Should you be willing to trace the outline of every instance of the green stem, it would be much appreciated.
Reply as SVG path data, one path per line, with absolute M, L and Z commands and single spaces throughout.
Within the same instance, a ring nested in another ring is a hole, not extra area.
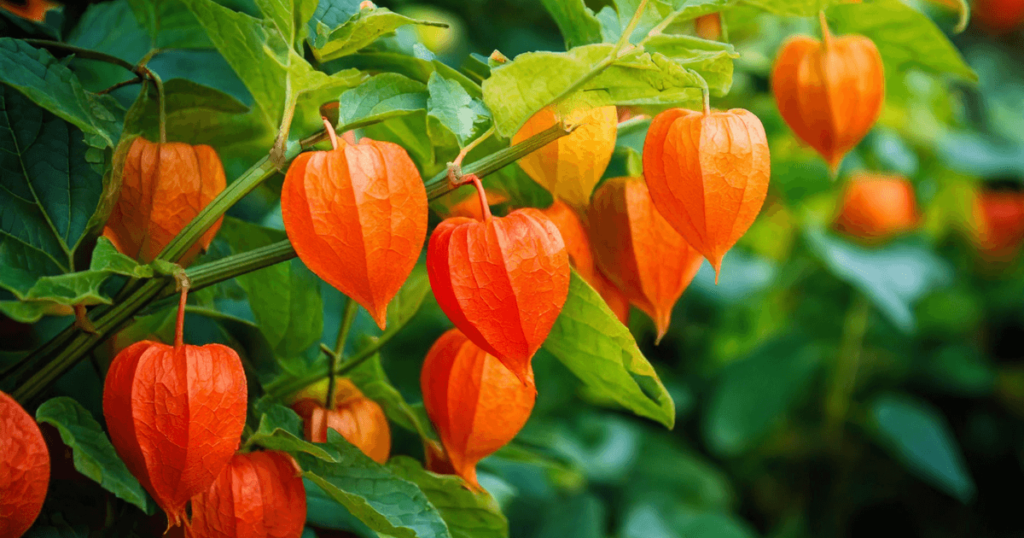
M 527 155 L 545 146 L 549 143 L 563 136 L 570 134 L 577 126 L 567 127 L 559 123 L 519 143 L 484 157 L 466 166 L 460 175 L 466 175 L 473 174 L 481 178 L 493 173 Z M 428 199 L 433 200 L 455 189 L 459 185 L 453 185 L 449 179 L 449 172 L 445 171 L 433 177 L 425 183 Z
M 250 272 L 294 258 L 296 254 L 289 240 L 283 240 L 276 243 L 227 257 L 188 269 L 187 274 L 192 283 L 191 290 L 195 291 Z
M 24 39 L 25 42 L 34 46 L 65 51 L 81 58 L 105 62 L 122 67 L 134 73 L 138 74 L 136 70 L 136 66 L 120 58 L 111 55 L 50 40 L 34 39 Z
M 838 442 L 842 436 L 842 432 L 856 383 L 856 377 L 859 366 L 863 340 L 866 332 L 871 310 L 869 302 L 862 294 L 856 293 L 846 313 L 838 356 L 833 371 L 826 403 L 826 437 Z
M 158 119 L 160 143 L 163 144 L 167 142 L 166 127 L 166 96 L 162 79 L 153 71 L 143 67 L 146 71 L 148 75 L 153 81 L 157 90 L 159 113 Z
M 627 44 L 631 35 L 636 28 L 649 0 L 642 0 L 636 11 L 624 30 L 610 56 L 617 56 L 618 52 Z
M 334 348 L 334 354 L 337 358 L 343 356 L 346 341 L 358 310 L 358 304 L 350 298 L 346 296 L 343 311 L 342 320 L 336 340 Z

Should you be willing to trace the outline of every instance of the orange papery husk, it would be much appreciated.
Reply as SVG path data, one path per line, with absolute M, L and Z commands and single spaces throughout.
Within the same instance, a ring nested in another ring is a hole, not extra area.
M 237 450 L 245 423 L 247 395 L 246 377 L 239 356 L 230 348 L 217 344 L 172 346 L 150 341 L 142 341 L 125 348 L 112 361 L 104 385 L 103 410 L 112 444 L 129 469 L 168 516 L 169 527 L 182 523 L 188 500 L 208 488 Z
M 780 114 L 797 136 L 817 151 L 826 161 L 834 173 L 847 152 L 854 148 L 873 126 L 881 113 L 885 90 L 884 69 L 881 57 L 875 44 L 868 38 L 856 35 L 829 37 L 825 43 L 808 36 L 794 36 L 783 45 L 777 57 L 772 74 L 772 87 Z
M 306 495 L 300 469 L 290 455 L 278 450 L 235 454 L 223 468 L 211 486 L 192 500 L 191 508 L 192 514 L 191 524 L 186 527 L 186 535 L 192 538 L 299 538 L 304 530 L 307 513 Z
M 869 242 L 884 240 L 917 228 L 921 220 L 912 184 L 903 177 L 863 173 L 851 177 L 844 191 L 841 208 L 836 220 L 836 228 L 845 233 Z
M 0 0 L 0 8 L 23 18 L 39 22 L 45 22 L 46 14 L 49 10 L 60 8 L 61 4 L 45 0 L 25 0 L 24 3 L 20 3 L 8 0 Z
M 698 17 L 694 20 L 695 28 L 695 32 L 698 37 L 708 40 L 720 40 L 722 33 L 721 20 L 719 12 Z
M 151 262 L 183 228 L 225 188 L 226 182 L 223 166 L 215 150 L 207 145 L 191 145 L 179 142 L 157 143 L 138 137 L 132 141 L 124 162 L 118 199 L 102 232 L 120 252 L 145 263 Z M 212 225 L 177 263 L 185 266 L 209 246 L 221 225 L 222 217 Z
M 368 398 L 348 379 L 341 378 L 336 380 L 335 404 L 333 409 L 326 409 L 322 400 L 302 398 L 292 404 L 292 408 L 304 421 L 304 431 L 307 440 L 319 443 L 327 442 L 327 428 L 337 432 L 366 455 L 375 461 L 382 464 L 386 462 L 390 454 L 391 442 L 391 433 L 384 411 L 376 402 Z
M 402 286 L 414 267 L 426 237 L 428 204 L 425 189 L 420 174 L 404 149 L 396 144 L 363 138 L 353 146 L 339 139 L 337 149 L 302 153 L 291 163 L 285 178 L 281 197 L 282 217 L 287 234 L 299 257 L 310 270 L 367 310 L 381 329 L 385 329 L 388 304 Z
M 643 155 L 644 176 L 652 199 L 659 212 L 686 241 L 710 262 L 718 276 L 724 255 L 749 228 L 757 216 L 766 197 L 770 174 L 770 155 L 765 133 L 760 120 L 749 111 L 738 109 L 702 113 L 683 109 L 672 109 L 655 116 L 646 136 Z M 623 288 L 627 295 L 633 298 L 629 291 Z
M 37 423 L 15 400 L 5 393 L 0 392 L 0 538 L 17 538 L 26 532 L 38 517 L 46 497 L 50 475 L 50 458 L 44 439 Z
M 482 221 L 459 217 L 447 219 L 437 226 L 429 242 L 427 254 L 428 276 L 436 299 L 444 314 L 474 343 L 496 357 L 525 382 L 531 358 L 547 337 L 567 298 L 570 276 L 569 261 L 564 242 L 555 224 L 539 210 L 527 208 L 514 211 L 505 217 L 491 217 Z
M 1011 191 L 981 191 L 975 196 L 972 214 L 972 239 L 983 256 L 991 261 L 1002 261 L 1011 259 L 1016 256 L 1024 242 L 1024 193 Z
M 614 178 L 608 180 L 595 192 L 589 215 L 594 254 L 599 268 L 630 301 L 654 320 L 657 327 L 659 341 L 667 333 L 673 307 L 696 274 L 703 260 L 702 256 L 686 242 L 656 210 L 644 181 L 639 178 Z
M 476 464 L 511 441 L 525 424 L 533 408 L 536 396 L 532 367 L 528 365 L 525 376 L 519 378 L 496 358 L 478 347 L 457 329 L 452 329 L 443 334 L 428 351 L 421 373 L 421 386 L 425 408 L 438 433 L 453 469 L 474 492 L 482 490 L 476 477 Z
M 980 24 L 980 26 L 992 34 L 999 35 L 1012 31 L 1019 27 L 1024 20 L 1024 0 L 974 0 L 972 4 L 971 17 Z

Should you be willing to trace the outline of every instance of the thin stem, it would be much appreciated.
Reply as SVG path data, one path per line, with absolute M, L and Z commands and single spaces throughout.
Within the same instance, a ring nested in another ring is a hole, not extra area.
M 819 19 L 821 27 L 823 46 L 826 51 L 830 49 L 832 37 L 830 32 L 824 10 L 819 12 Z
M 649 0 L 642 0 L 636 11 L 621 35 L 612 52 L 612 56 L 617 55 L 620 50 L 627 44 L 631 35 L 637 26 L 644 10 Z
M 476 189 L 479 199 L 484 222 L 490 222 L 492 218 L 492 214 L 489 206 L 485 192 L 480 179 L 474 174 L 469 174 L 464 176 L 462 184 L 472 183 Z
M 709 90 L 706 86 L 702 90 L 703 112 L 704 116 L 709 116 L 711 112 L 710 99 L 710 94 Z
M 333 126 L 328 118 L 322 116 L 322 120 L 333 150 L 338 150 L 338 137 Z
M 124 87 L 142 82 L 144 79 L 141 77 L 136 77 L 115 84 L 97 93 L 97 95 L 101 95 L 108 94 L 121 88 Z
M 134 73 L 137 73 L 134 65 L 120 58 L 103 53 L 50 40 L 34 39 L 24 39 L 25 42 L 31 45 L 51 49 L 57 49 L 71 53 L 80 58 L 105 62 L 122 67 Z
M 334 404 L 336 395 L 336 384 L 337 374 L 335 373 L 340 358 L 337 353 L 328 354 L 329 367 L 328 384 L 327 394 L 325 398 L 324 407 L 328 410 L 333 410 L 335 406 Z
M 346 296 L 343 309 L 342 320 L 336 340 L 333 354 L 337 357 L 343 356 L 346 341 L 358 310 L 358 304 L 349 297 Z
M 147 76 L 151 78 L 155 84 L 158 96 L 159 116 L 159 129 L 160 143 L 163 144 L 167 142 L 166 129 L 166 97 L 162 80 L 155 72 L 145 67 L 140 67 L 146 71 Z
M 857 292 L 846 314 L 837 361 L 834 367 L 829 393 L 826 402 L 827 421 L 826 426 L 827 437 L 837 441 L 841 439 L 843 426 L 855 387 L 863 341 L 870 316 L 870 304 L 864 296 Z
M 184 345 L 183 339 L 184 323 L 187 299 L 190 283 L 187 276 L 183 272 L 178 276 L 176 276 L 180 289 L 180 296 L 177 315 L 174 345 L 175 349 L 181 349 Z
M 478 138 L 472 141 L 466 146 L 460 150 L 460 152 L 453 163 L 460 166 L 465 157 L 475 148 L 482 142 L 491 136 L 495 131 L 493 124 L 490 128 Z

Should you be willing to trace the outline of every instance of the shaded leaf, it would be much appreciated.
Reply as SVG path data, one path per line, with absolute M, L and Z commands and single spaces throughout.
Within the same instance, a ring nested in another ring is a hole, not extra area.
M 193 48 L 209 48 L 211 44 L 198 20 L 185 7 L 179 0 L 127 0 L 137 21 L 146 31 L 150 39 L 150 48 L 170 49 Z
M 382 407 L 388 419 L 399 426 L 419 435 L 422 439 L 436 439 L 431 423 L 424 412 L 419 412 L 407 403 L 400 393 L 391 384 L 382 367 L 379 354 L 376 354 L 367 361 L 351 371 L 348 375 L 365 396 L 373 400 Z
M 280 450 L 292 453 L 303 453 L 328 462 L 336 462 L 340 460 L 340 456 L 335 451 L 324 445 L 319 445 L 306 441 L 300 437 L 302 430 L 302 420 L 294 411 L 282 405 L 275 404 L 264 406 L 260 409 L 262 413 L 258 429 L 250 437 L 248 442 L 258 445 L 271 450 Z
M 394 117 L 426 109 L 428 95 L 426 85 L 396 73 L 383 73 L 372 77 L 354 88 L 346 91 L 340 97 L 338 130 L 342 132 L 358 128 Z
M 430 77 L 428 84 L 429 97 L 426 104 L 428 121 L 427 132 L 433 138 L 437 129 L 437 125 L 454 135 L 460 147 L 464 146 L 474 138 L 478 125 L 486 123 L 489 119 L 489 115 L 482 102 L 471 97 L 459 83 L 446 79 L 435 71 Z
M 588 8 L 583 0 L 541 0 L 544 6 L 554 19 L 565 41 L 565 46 L 567 50 L 577 46 L 602 42 L 600 23 L 592 10 Z
M 352 11 L 353 3 L 347 0 L 332 0 L 320 3 L 310 22 L 310 44 L 315 56 L 322 61 L 328 61 L 352 54 L 369 45 L 382 35 L 393 32 L 400 27 L 412 24 L 439 26 L 446 25 L 414 19 L 379 7 L 358 9 L 360 2 L 354 2 L 356 10 Z

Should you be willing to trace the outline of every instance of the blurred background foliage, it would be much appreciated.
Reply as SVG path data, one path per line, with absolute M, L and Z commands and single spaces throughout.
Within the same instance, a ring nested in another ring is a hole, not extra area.
M 1024 465 L 1024 267 L 1019 256 L 987 258 L 975 246 L 971 212 L 974 193 L 983 189 L 1019 192 L 1024 174 L 1024 32 L 993 34 L 975 23 L 951 38 L 980 79 L 974 84 L 887 65 L 885 109 L 876 127 L 845 161 L 835 179 L 814 152 L 798 142 L 778 114 L 768 80 L 778 46 L 793 33 L 819 34 L 816 20 L 774 16 L 738 5 L 722 12 L 729 39 L 739 54 L 731 92 L 713 106 L 748 108 L 764 122 L 773 155 L 769 198 L 753 228 L 727 256 L 718 286 L 706 264 L 676 307 L 670 333 L 655 347 L 653 323 L 634 308 L 629 327 L 676 402 L 676 426 L 672 431 L 628 413 L 601 406 L 560 363 L 542 350 L 534 360 L 539 395 L 529 423 L 514 443 L 481 464 L 481 482 L 503 506 L 515 537 L 713 538 L 863 536 L 1022 536 Z M 374 45 L 383 49 L 424 47 L 456 69 L 498 50 L 509 57 L 531 50 L 565 50 L 557 27 L 539 0 L 446 0 L 407 2 L 378 2 L 408 16 L 449 23 L 450 29 L 408 26 Z M 186 322 L 192 343 L 232 342 L 257 364 L 268 349 L 298 356 L 259 335 L 260 313 L 250 303 L 252 291 L 283 279 L 300 290 L 319 284 L 296 259 L 274 274 L 259 273 L 200 292 Z M 912 182 L 923 219 L 916 231 L 888 241 L 863 244 L 832 229 L 845 182 L 858 171 L 901 174 Z M 65 6 L 69 42 L 117 55 L 146 50 L 146 36 L 123 1 Z M 431 298 L 421 311 L 381 352 L 383 369 L 407 401 L 419 402 L 419 367 L 428 347 L 450 325 Z M 253 98 L 201 33 L 175 36 L 193 47 L 158 55 L 149 65 L 166 79 L 182 77 L 222 90 L 247 106 Z M 281 229 L 273 179 L 233 209 L 207 260 L 231 253 L 245 237 L 249 248 L 281 237 L 260 238 L 244 221 Z M 333 343 L 341 314 L 341 295 L 323 283 L 303 304 L 324 314 L 315 315 L 300 351 L 319 339 Z M 58 383 L 55 393 L 73 396 L 99 418 L 100 381 L 93 364 L 83 363 Z M 221 149 L 230 179 L 269 148 L 273 133 L 249 133 L 232 147 L 228 130 Z M 517 169 L 509 168 L 487 184 L 516 202 L 542 206 L 550 200 Z M 68 318 L 44 318 L 30 330 L 7 323 L 1 337 L 7 350 L 29 349 L 65 325 Z M 70 65 L 89 90 L 106 88 L 121 75 L 108 65 L 75 59 Z M 643 129 L 621 137 L 608 177 L 635 170 Z M 169 331 L 170 317 L 163 312 L 140 319 L 123 341 Z M 957 15 L 931 2 L 912 2 L 952 35 Z M 395 454 L 423 455 L 417 436 L 395 427 Z M 351 519 L 322 516 L 321 526 L 366 535 Z M 370 319 L 361 311 L 356 331 L 378 335 Z M 137 91 L 127 87 L 113 95 L 129 107 Z M 94 359 L 101 362 L 119 345 L 116 339 Z M 256 13 L 246 0 L 231 0 L 232 7 Z M 595 12 L 610 2 L 586 2 Z M 20 32 L 6 17 L 4 32 Z

